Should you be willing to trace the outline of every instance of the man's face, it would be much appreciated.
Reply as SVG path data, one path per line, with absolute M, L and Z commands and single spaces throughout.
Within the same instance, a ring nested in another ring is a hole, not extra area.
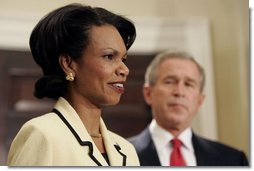
M 198 69 L 195 63 L 189 60 L 183 59 L 171 58 L 163 61 L 159 66 L 157 73 L 157 79 L 154 86 L 145 86 L 143 91 L 146 102 L 151 105 L 153 115 L 159 125 L 165 129 L 171 131 L 180 131 L 190 126 L 193 118 L 198 111 L 204 99 L 204 97 L 200 89 L 201 83 L 201 77 Z

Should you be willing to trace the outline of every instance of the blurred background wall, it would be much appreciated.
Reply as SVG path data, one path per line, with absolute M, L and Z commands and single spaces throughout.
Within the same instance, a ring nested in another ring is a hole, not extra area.
M 216 111 L 217 139 L 222 142 L 243 150 L 249 157 L 250 153 L 250 111 L 249 100 L 250 102 L 249 71 L 250 67 L 249 62 L 249 15 L 248 0 L 127 0 L 78 0 L 74 1 L 68 0 L 45 0 L 41 1 L 27 0 L 0 0 L 0 13 L 25 14 L 39 16 L 43 16 L 48 12 L 56 8 L 69 3 L 75 2 L 87 4 L 93 6 L 100 6 L 117 13 L 122 14 L 130 18 L 174 18 L 186 19 L 191 18 L 208 18 L 210 25 L 211 45 L 214 80 Z M 6 155 L 0 145 L 0 165 L 5 165 Z M 1 55 L 0 58 L 0 67 L 5 67 L 1 65 Z M 1 22 L 0 24 L 0 32 L 1 30 Z M 19 28 L 11 28 L 14 29 L 21 29 Z M 0 107 L 3 107 L 3 102 Z M 0 84 L 5 84 L 1 82 Z

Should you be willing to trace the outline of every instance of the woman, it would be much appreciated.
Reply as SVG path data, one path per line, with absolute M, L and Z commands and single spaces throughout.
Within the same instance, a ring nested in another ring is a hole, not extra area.
M 38 80 L 35 85 L 35 96 L 39 98 L 47 97 L 49 98 L 58 99 L 52 112 L 33 119 L 24 124 L 12 143 L 8 156 L 8 165 L 17 166 L 95 166 L 135 166 L 139 165 L 138 158 L 133 146 L 123 138 L 109 131 L 106 127 L 101 117 L 102 107 L 109 105 L 114 105 L 118 103 L 121 95 L 124 91 L 124 85 L 129 72 L 128 68 L 124 63 L 127 57 L 127 51 L 135 40 L 136 33 L 134 25 L 130 21 L 125 18 L 110 12 L 102 8 L 93 8 L 89 6 L 83 6 L 79 4 L 71 4 L 52 11 L 38 23 L 32 32 L 30 39 L 30 46 L 33 57 L 36 62 L 42 69 L 43 73 L 43 77 Z

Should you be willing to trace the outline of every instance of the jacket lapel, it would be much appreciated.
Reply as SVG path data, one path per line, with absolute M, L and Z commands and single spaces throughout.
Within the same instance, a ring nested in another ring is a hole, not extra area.
M 209 143 L 205 140 L 203 138 L 199 137 L 193 133 L 192 138 L 193 145 L 197 162 L 197 166 L 214 166 L 218 165 L 219 159 L 220 154 L 215 150 L 211 148 Z
M 55 106 L 53 112 L 57 114 L 69 129 L 75 137 L 81 146 L 83 146 L 87 148 L 87 153 L 83 155 L 85 158 L 86 154 L 88 154 L 92 161 L 90 162 L 94 162 L 97 165 L 108 166 L 108 164 L 100 152 L 97 148 L 87 131 L 81 120 L 76 112 L 64 98 L 60 97 Z
M 154 143 L 151 137 L 151 135 L 149 131 L 148 126 L 144 131 L 142 136 L 143 136 L 144 147 L 146 150 L 141 154 L 144 159 L 143 161 L 147 161 L 144 163 L 143 164 L 141 160 L 141 165 L 152 166 L 161 166 L 161 164 L 159 160 L 159 159 Z
M 102 119 L 101 118 L 100 125 L 100 129 L 103 137 L 104 143 L 109 160 L 111 166 L 118 166 L 120 165 L 125 166 L 126 164 L 126 156 L 122 151 L 121 153 L 121 148 L 115 141 L 114 143 L 114 139 L 110 136 L 109 132 L 106 127 Z
M 127 139 L 135 146 L 139 159 L 141 167 L 142 166 L 161 166 L 154 143 L 151 136 L 149 129 L 149 127 L 148 127 L 141 132 L 141 133 L 134 137 Z

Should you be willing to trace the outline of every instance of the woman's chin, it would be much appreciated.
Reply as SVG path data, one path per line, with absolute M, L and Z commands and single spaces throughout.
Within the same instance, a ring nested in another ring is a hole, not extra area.
M 103 105 L 107 106 L 112 106 L 118 104 L 120 100 L 120 98 L 118 99 L 113 99 L 115 100 L 112 99 L 108 101 Z

